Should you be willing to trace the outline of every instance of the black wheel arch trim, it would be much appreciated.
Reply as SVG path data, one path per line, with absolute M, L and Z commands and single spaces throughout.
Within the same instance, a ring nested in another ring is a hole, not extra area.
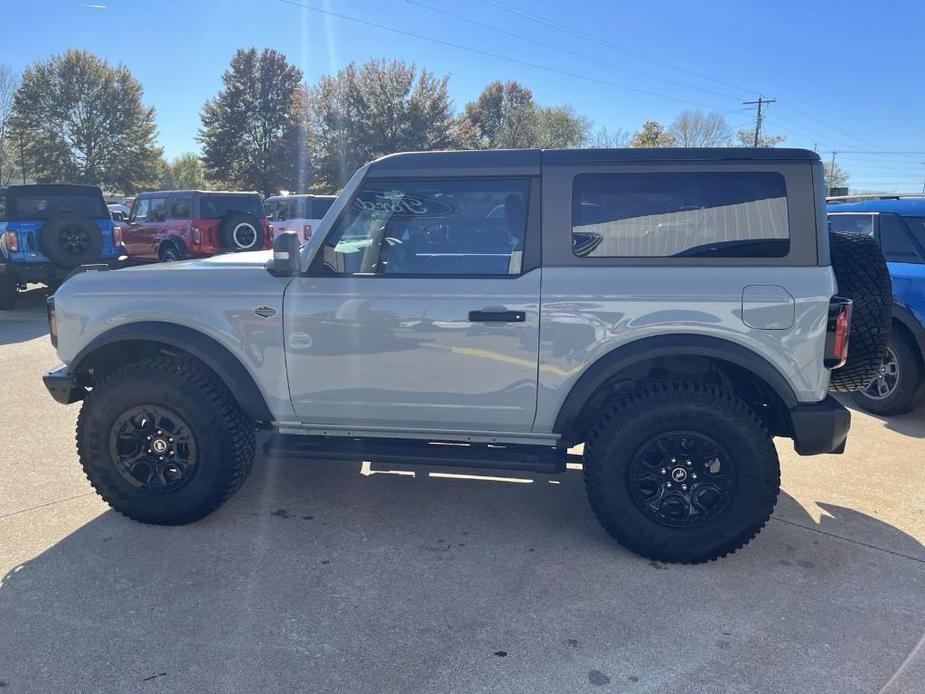
M 86 371 L 85 361 L 101 348 L 121 342 L 140 341 L 163 344 L 189 354 L 205 364 L 222 380 L 248 417 L 259 422 L 271 422 L 273 418 L 265 399 L 252 376 L 236 357 L 223 345 L 213 338 L 192 328 L 166 322 L 146 321 L 118 326 L 96 337 L 81 350 L 70 363 L 70 370 L 76 374 Z
M 920 353 L 925 359 L 925 326 L 907 307 L 894 303 L 892 309 L 893 319 L 901 324 L 909 330 L 916 342 Z
M 798 400 L 791 386 L 778 369 L 765 359 L 750 349 L 724 339 L 699 335 L 665 335 L 644 338 L 614 349 L 601 357 L 583 372 L 574 384 L 560 407 L 553 430 L 567 440 L 572 440 L 578 419 L 585 404 L 602 385 L 621 372 L 637 364 L 657 357 L 678 356 L 692 356 L 712 358 L 725 361 L 748 370 L 769 385 L 781 399 L 788 410 L 797 406 Z

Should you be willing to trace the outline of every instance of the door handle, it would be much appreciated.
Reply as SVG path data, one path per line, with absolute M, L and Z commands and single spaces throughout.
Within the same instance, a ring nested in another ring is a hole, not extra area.
M 471 322 L 525 322 L 526 315 L 524 311 L 470 311 L 467 319 Z

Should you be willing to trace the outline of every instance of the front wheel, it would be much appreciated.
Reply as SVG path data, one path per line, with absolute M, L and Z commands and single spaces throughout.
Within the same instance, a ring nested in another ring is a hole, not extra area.
M 123 366 L 100 379 L 84 401 L 77 424 L 77 442 L 80 461 L 88 478 L 97 493 L 118 512 L 140 522 L 170 525 L 186 524 L 208 515 L 232 496 L 248 475 L 255 456 L 255 430 L 223 383 L 201 363 L 191 360 L 159 356 Z
M 916 408 L 922 396 L 923 367 L 921 358 L 907 337 L 895 329 L 891 333 L 886 351 L 877 374 L 867 387 L 852 394 L 854 401 L 862 408 L 870 412 L 881 415 L 891 415 L 904 414 Z
M 622 545 L 643 556 L 664 562 L 699 563 L 731 554 L 749 542 L 768 521 L 779 493 L 780 471 L 776 450 L 769 434 L 753 411 L 738 397 L 714 386 L 686 381 L 652 381 L 613 401 L 598 419 L 585 444 L 584 477 L 591 508 L 607 532 Z

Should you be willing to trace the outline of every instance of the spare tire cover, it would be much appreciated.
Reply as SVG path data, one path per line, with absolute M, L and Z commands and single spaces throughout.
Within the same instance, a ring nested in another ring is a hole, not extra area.
M 241 213 L 231 213 L 222 220 L 219 231 L 219 236 L 222 247 L 228 250 L 260 250 L 264 247 L 265 238 L 263 226 L 259 220 L 253 216 Z
M 43 254 L 54 263 L 64 268 L 73 268 L 98 260 L 102 251 L 102 231 L 91 218 L 63 215 L 50 217 L 42 227 L 39 233 L 39 245 Z
M 853 300 L 853 308 L 847 359 L 845 365 L 832 371 L 829 389 L 839 392 L 863 390 L 877 374 L 881 365 L 890 333 L 892 318 L 892 287 L 887 265 L 876 240 L 864 234 L 831 232 L 829 236 L 832 262 L 838 285 L 838 295 Z

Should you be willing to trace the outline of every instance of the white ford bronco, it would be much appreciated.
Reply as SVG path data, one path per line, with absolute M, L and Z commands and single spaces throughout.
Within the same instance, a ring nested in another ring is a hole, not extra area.
M 51 335 L 63 364 L 44 376 L 48 390 L 61 403 L 83 402 L 76 431 L 80 462 L 96 491 L 117 511 L 145 523 L 184 524 L 205 517 L 239 489 L 254 461 L 258 429 L 268 456 L 472 467 L 560 474 L 571 460 L 582 460 L 590 506 L 606 530 L 620 543 L 644 556 L 663 561 L 699 562 L 730 554 L 754 538 L 772 513 L 779 490 L 779 462 L 772 436 L 791 438 L 798 454 L 842 453 L 850 414 L 827 392 L 865 387 L 879 367 L 889 329 L 889 280 L 878 250 L 859 234 L 840 241 L 826 231 L 822 166 L 816 154 L 802 149 L 728 149 L 538 150 L 411 153 L 387 156 L 357 170 L 307 243 L 290 231 L 275 238 L 274 249 L 145 267 L 75 274 L 49 301 Z M 568 450 L 583 443 L 581 457 Z

